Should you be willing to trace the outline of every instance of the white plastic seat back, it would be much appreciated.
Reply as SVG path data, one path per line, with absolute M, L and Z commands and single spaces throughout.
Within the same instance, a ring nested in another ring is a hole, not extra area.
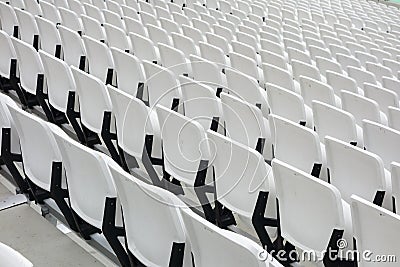
M 320 72 L 320 73 L 326 77 L 328 77 L 328 71 L 332 73 L 336 73 L 341 74 L 343 73 L 342 67 L 336 62 L 330 59 L 323 58 L 318 56 L 316 56 L 315 59 L 316 65 Z
M 261 48 L 267 51 L 269 51 L 277 54 L 281 56 L 283 56 L 285 55 L 283 46 L 272 41 L 270 41 L 266 39 L 261 39 L 260 44 L 261 44 Z
M 367 251 L 372 256 L 368 257 L 360 257 L 359 265 L 367 267 L 371 266 L 396 266 L 397 264 L 394 259 L 400 255 L 398 243 L 399 238 L 399 232 L 395 231 L 400 225 L 400 216 L 380 207 L 375 205 L 368 201 L 358 196 L 353 196 L 352 199 L 351 210 L 354 233 L 358 251 Z M 374 260 L 377 255 L 384 255 L 388 260 L 387 262 L 377 263 Z
M 11 115 L 20 140 L 24 171 L 29 179 L 36 185 L 50 193 L 52 170 L 52 161 L 61 161 L 61 156 L 53 136 L 52 136 L 50 128 L 45 121 L 14 106 L 8 106 Z
M 184 35 L 190 38 L 197 44 L 200 42 L 205 42 L 206 40 L 204 34 L 199 30 L 193 27 L 191 27 L 187 25 L 182 25 L 182 31 Z M 174 32 L 179 33 L 180 33 L 179 28 L 177 29 L 179 30 L 174 30 Z
M 290 91 L 295 91 L 294 87 L 293 80 L 292 76 L 289 71 L 280 68 L 269 64 L 264 63 L 262 66 L 264 77 L 265 82 L 268 83 L 278 86 Z
M 317 57 L 326 58 L 324 59 L 330 60 L 332 57 L 330 53 L 326 48 L 318 47 L 313 45 L 309 45 L 309 49 L 311 57 L 314 61 L 315 61 Z
M 104 111 L 111 111 L 111 102 L 104 83 L 95 77 L 80 70 L 75 67 L 70 67 L 76 84 L 76 90 L 78 94 L 81 118 L 82 124 L 90 130 L 96 133 L 101 133 L 103 121 L 103 117 Z
M 261 49 L 263 50 L 260 50 L 261 61 L 266 64 L 272 65 L 278 68 L 286 70 L 288 69 L 288 65 L 286 59 L 282 56 L 273 52 L 267 50 Z M 266 77 L 266 75 L 264 72 L 264 77 Z
M 107 9 L 117 14 L 121 17 L 123 16 L 123 13 L 121 5 L 125 2 L 123 1 L 122 0 L 120 4 L 118 1 L 107 1 L 106 3 Z
M 208 33 L 206 32 L 211 32 L 211 27 L 209 23 L 203 20 L 201 20 L 198 18 L 192 18 L 192 21 L 193 27 L 199 30 L 204 34 Z
M 386 89 L 390 90 L 394 92 L 399 96 L 400 94 L 400 82 L 398 78 L 393 78 L 383 77 L 382 80 L 382 86 Z
M 100 41 L 106 41 L 106 37 L 104 29 L 99 21 L 89 16 L 85 15 L 81 15 L 81 18 L 84 32 L 85 36 L 87 36 Z
M 223 114 L 220 99 L 216 95 L 213 89 L 208 86 L 196 81 L 186 77 L 180 76 L 179 78 L 183 101 L 184 106 L 185 116 L 190 118 L 196 121 L 202 125 L 204 129 L 209 129 L 213 126 L 213 127 L 219 127 L 223 126 Z M 218 124 L 215 126 L 212 125 L 216 123 Z
M 148 35 L 146 29 L 142 24 L 142 23 L 139 18 L 135 18 L 131 16 L 126 16 L 125 15 L 124 20 L 126 26 L 126 30 L 129 36 L 129 33 L 134 33 L 140 35 L 140 36 L 148 38 Z
M 182 217 L 184 222 L 186 231 L 191 241 L 190 242 L 194 257 L 195 264 L 199 267 L 218 266 L 225 267 L 238 265 L 243 266 L 280 266 L 278 265 L 270 265 L 270 262 L 266 261 L 260 261 L 257 256 L 266 253 L 259 245 L 247 238 L 227 230 L 220 229 L 199 216 L 189 209 L 186 208 L 181 210 Z M 225 248 L 221 251 L 216 248 L 221 248 Z
M 312 130 L 290 121 L 284 118 L 271 114 L 269 118 L 271 129 L 271 133 L 274 146 L 274 157 L 283 161 L 307 173 L 311 174 L 315 164 L 323 164 L 323 157 L 319 139 L 317 134 Z
M 260 85 L 264 85 L 264 79 L 262 69 L 261 69 L 257 67 L 257 63 L 255 60 L 237 53 L 233 52 L 232 51 L 229 55 L 229 56 L 231 63 L 232 68 L 233 68 L 244 73 L 245 74 L 255 78 Z
M 226 135 L 237 142 L 255 149 L 257 146 L 260 138 L 269 139 L 269 125 L 265 124 L 269 122 L 264 119 L 260 110 L 256 107 L 234 96 L 223 93 L 221 93 L 222 106 L 226 128 Z
M 383 122 L 379 108 L 377 102 L 368 98 L 361 96 L 357 94 L 346 91 L 342 91 L 341 94 L 342 104 L 343 110 L 351 113 L 355 118 L 358 125 L 362 125 L 362 120 L 365 119 L 371 120 L 379 123 Z
M 310 56 L 305 52 L 297 49 L 295 48 L 288 48 L 287 51 L 289 59 L 289 62 L 293 61 L 291 60 L 295 60 L 308 64 L 312 64 Z
M 366 63 L 370 62 L 373 63 L 378 63 L 378 61 L 376 57 L 366 52 L 359 52 L 359 51 L 355 53 L 355 57 L 359 60 L 362 65 L 362 66 L 366 66 Z
M 100 9 L 105 9 L 107 8 L 106 3 L 105 1 L 100 1 L 92 0 L 93 5 Z
M 279 204 L 280 224 L 283 237 L 295 246 L 308 251 L 313 250 L 320 256 L 326 249 L 332 233 L 333 229 L 345 230 L 345 222 L 340 193 L 334 186 L 315 178 L 308 174 L 280 160 L 274 159 L 272 163 L 273 176 L 275 181 L 276 193 Z M 314 234 L 311 236 L 301 229 L 299 226 L 312 228 Z M 296 224 L 292 222 L 295 217 Z
M 40 37 L 41 49 L 48 53 L 52 55 L 56 55 L 57 47 L 57 46 L 61 46 L 61 40 L 61 39 L 55 24 L 52 22 L 41 17 L 36 17 L 36 21 L 39 29 Z M 61 47 L 60 48 L 60 52 L 57 53 L 61 53 Z
M 125 31 L 110 24 L 106 23 L 104 23 L 104 28 L 107 38 L 107 43 L 110 48 L 117 48 L 128 52 L 132 50 L 132 48 Z
M 303 76 L 299 76 L 299 81 L 301 90 L 301 94 L 306 105 L 311 106 L 311 102 L 314 100 L 320 101 L 334 106 L 338 106 L 335 97 L 333 90 L 330 86 L 317 80 Z
M 4 31 L 0 30 L 0 56 L 2 59 L 0 62 L 0 75 L 8 79 L 10 78 L 11 59 L 17 59 L 17 56 L 9 35 Z
M 390 90 L 383 88 L 379 86 L 367 83 L 364 83 L 364 94 L 366 97 L 376 101 L 378 103 L 380 110 L 384 112 L 386 114 L 388 114 L 388 107 L 390 106 L 398 108 L 399 106 L 399 100 L 398 95 L 394 92 Z
M 156 14 L 159 19 L 162 18 L 169 20 L 173 19 L 172 18 L 171 14 L 170 13 L 168 8 L 164 7 L 156 6 L 155 8 Z M 160 23 L 161 25 L 161 20 Z
M 390 166 L 391 179 L 392 191 L 392 196 L 394 203 L 393 208 L 393 212 L 396 212 L 394 213 L 399 214 L 400 212 L 399 208 L 400 194 L 400 163 L 396 162 L 392 162 Z
M 83 41 L 86 48 L 88 58 L 89 66 L 89 73 L 104 82 L 106 82 L 109 75 L 110 70 L 112 71 L 114 68 L 114 64 L 112 56 L 108 46 L 90 37 L 83 36 Z M 102 55 L 101 57 L 98 55 Z
M 210 149 L 205 131 L 199 123 L 169 109 L 159 105 L 157 105 L 156 109 L 160 123 L 161 135 L 163 145 L 164 161 L 165 170 L 176 179 L 187 185 L 194 186 L 195 181 L 201 160 L 210 160 L 211 154 Z
M 116 126 L 117 130 L 118 144 L 124 151 L 138 159 L 142 158 L 143 149 L 145 142 L 145 138 L 147 134 L 151 135 L 155 134 L 157 125 L 154 125 L 154 121 L 151 117 L 151 110 L 139 99 L 109 85 L 108 84 L 107 88 L 112 104 L 112 111 L 116 119 Z
M 208 135 L 210 142 L 215 149 L 215 157 L 212 164 L 214 168 L 217 194 L 218 201 L 226 207 L 245 219 L 244 222 L 251 227 L 251 220 L 258 196 L 261 191 L 270 193 L 270 198 L 275 196 L 272 173 L 269 165 L 264 160 L 261 154 L 255 150 L 239 143 L 229 138 L 209 130 Z M 270 203 L 267 207 L 266 213 L 268 217 L 276 217 L 275 205 Z
M 366 120 L 363 120 L 362 125 L 363 129 L 364 143 L 366 150 L 376 154 L 383 160 L 386 169 L 390 169 L 390 165 L 392 161 L 398 162 L 400 157 L 400 153 L 396 146 L 400 145 L 400 132 L 378 123 Z
M 104 23 L 105 21 L 104 16 L 100 9 L 96 6 L 92 5 L 93 4 L 83 3 L 86 14 L 87 15 L 95 19 L 101 23 Z
M 190 57 L 192 72 L 193 70 L 193 78 L 197 81 L 204 83 L 213 88 L 216 92 L 218 88 L 223 88 L 226 86 L 226 82 L 223 78 L 222 73 L 218 65 L 215 63 L 194 55 L 191 55 Z
M 372 202 L 374 199 L 377 191 L 385 191 L 385 198 L 389 201 L 391 190 L 388 193 L 389 185 L 385 180 L 385 169 L 382 161 L 377 155 L 334 138 L 327 136 L 325 140 L 326 157 L 330 175 L 330 183 L 340 191 L 342 197 L 347 203 L 351 204 L 351 195 L 354 194 L 358 195 Z
M 181 94 L 179 84 L 175 77 L 175 75 L 168 69 L 155 64 L 148 61 L 143 61 L 143 65 L 145 73 L 146 79 L 145 84 L 147 87 L 149 99 L 149 107 L 155 107 L 155 105 L 162 105 L 168 108 L 173 108 L 173 103 L 180 99 Z
M 33 15 L 30 13 L 26 11 L 16 8 L 15 13 L 18 19 L 19 24 L 20 28 L 19 26 L 20 39 L 25 42 L 33 46 L 34 42 L 35 35 L 39 36 L 39 31 L 35 20 Z
M 296 60 L 292 60 L 291 65 L 292 63 L 293 77 L 294 79 L 298 81 L 299 81 L 300 76 L 304 76 L 310 78 L 320 81 L 321 81 L 321 77 L 319 72 L 317 68 L 312 65 Z
M 0 125 L 1 129 L 0 129 L 2 132 L 2 128 L 10 128 L 11 130 L 10 129 L 11 152 L 20 154 L 21 153 L 20 148 L 19 136 L 15 128 L 14 122 L 11 116 L 11 114 L 9 110 L 9 107 L 13 107 L 15 109 L 19 108 L 14 100 L 13 100 L 8 96 L 4 94 L 0 94 Z M 0 136 L 0 141 L 2 141 L 2 136 Z
M 369 52 L 373 55 L 377 57 L 379 61 L 379 62 L 383 62 L 384 59 L 389 59 L 391 58 L 391 54 L 380 49 L 371 48 Z
M 86 14 L 86 12 L 83 5 L 84 1 L 76 0 L 68 0 L 68 5 L 69 9 L 74 12 L 78 15 L 82 16 L 82 15 Z
M 219 65 L 219 66 L 222 70 L 228 63 L 226 55 L 223 50 L 219 47 L 205 42 L 199 42 L 199 48 L 201 56 L 202 57 Z
M 394 129 L 400 131 L 400 108 L 390 107 L 388 107 L 388 123 L 389 127 Z
M 67 109 L 68 97 L 70 91 L 75 91 L 75 84 L 70 68 L 66 62 L 55 57 L 43 51 L 38 51 L 43 64 L 45 77 L 47 82 L 49 103 L 55 108 L 59 111 L 66 113 Z
M 176 33 L 172 33 L 171 36 L 173 41 L 174 47 L 180 50 L 184 53 L 186 57 L 189 57 L 191 55 L 199 55 L 200 52 L 198 50 L 193 40 L 192 39 L 181 34 Z
M 112 54 L 115 67 L 117 83 L 119 89 L 135 97 L 136 98 L 139 86 L 143 86 L 145 79 L 144 75 L 144 71 L 139 59 L 135 56 L 134 56 L 116 48 L 110 48 Z
M 400 63 L 398 61 L 389 59 L 384 59 L 383 62 L 383 66 L 388 67 L 390 70 L 391 68 L 392 73 L 395 74 L 399 72 L 400 70 Z
M 227 55 L 229 52 L 230 48 L 227 40 L 223 37 L 217 35 L 210 32 L 206 32 L 205 35 L 207 39 L 207 44 L 217 47 L 221 49 L 224 55 Z M 202 51 L 202 48 L 200 48 L 203 57 L 207 56 L 208 52 L 209 51 Z
M 181 75 L 185 75 L 187 76 L 191 75 L 191 71 L 189 63 L 186 59 L 186 58 L 183 52 L 171 46 L 163 44 L 159 44 L 158 46 L 160 54 L 160 58 L 163 65 L 165 67 L 172 71 L 177 76 Z
M 330 70 L 326 70 L 326 76 L 327 84 L 331 86 L 333 89 L 336 95 L 340 95 L 340 91 L 344 90 L 358 94 L 360 91 L 357 86 L 357 84 L 355 80 L 342 74 L 340 74 Z
M 59 8 L 58 8 L 62 22 L 62 25 L 73 31 L 74 31 L 78 32 L 83 30 L 83 26 L 81 21 L 77 14 L 74 12 L 66 8 L 61 7 Z
M 269 112 L 268 111 L 269 106 L 268 105 L 265 92 L 258 84 L 256 79 L 230 68 L 226 68 L 225 73 L 227 80 L 227 84 L 229 93 L 260 108 L 264 115 L 267 116 Z
M 172 42 L 167 31 L 160 27 L 152 25 L 147 25 L 147 29 L 149 36 L 155 46 L 156 45 L 161 44 L 172 45 Z
M 351 55 L 347 55 L 339 53 L 336 54 L 336 59 L 338 63 L 342 66 L 343 69 L 347 69 L 347 67 L 352 66 L 356 68 L 361 68 L 361 64 L 359 60 L 353 56 Z
M 178 24 L 183 25 L 192 25 L 191 20 L 193 17 L 194 16 L 191 17 L 186 14 L 189 12 L 185 11 L 187 10 L 183 11 L 182 5 L 178 3 L 167 3 L 169 11 L 172 13 L 173 20 L 175 20 Z M 198 15 L 194 10 L 195 14 L 188 14 L 191 15 L 195 15 L 195 17 L 198 17 Z
M 128 1 L 124 1 L 124 5 L 127 7 L 128 7 L 132 8 L 136 10 L 140 10 L 139 6 L 137 1 L 126 0 Z
M 185 25 L 182 25 L 186 27 L 182 27 L 182 31 L 179 25 L 174 21 L 172 19 L 160 18 L 160 23 L 162 28 L 166 30 L 169 34 L 176 33 L 180 33 L 186 28 L 187 28 L 191 30 L 190 32 L 193 33 L 193 31 L 198 31 L 197 29 L 189 27 Z M 185 35 L 190 36 L 188 37 L 192 38 L 194 37 L 189 35 L 191 34 L 188 32 L 186 32 Z M 201 33 L 201 38 L 205 38 L 202 35 Z
M 140 17 L 143 24 L 146 25 L 150 25 L 159 26 L 159 22 L 155 15 L 148 13 L 145 11 L 141 11 L 139 14 Z M 141 2 L 144 3 L 146 2 Z
M 146 266 L 168 266 L 173 243 L 185 243 L 185 234 L 181 217 L 178 208 L 185 205 L 174 195 L 166 190 L 142 182 L 127 173 L 114 162 L 110 161 L 109 168 L 116 186 L 118 198 L 122 205 L 128 250 Z M 190 252 L 189 255 L 184 255 L 184 258 L 190 258 Z M 187 244 L 184 249 L 191 247 Z M 185 263 L 184 266 L 190 266 Z M 163 222 L 161 226 L 159 222 Z M 141 237 L 146 236 L 146 238 Z
M 286 50 L 290 48 L 294 48 L 301 51 L 305 52 L 306 50 L 305 44 L 302 42 L 297 41 L 292 39 L 283 37 L 283 42 L 286 49 Z
M 315 129 L 319 136 L 321 142 L 324 144 L 325 136 L 330 136 L 346 142 L 348 143 L 352 142 L 353 144 L 357 143 L 358 146 L 362 145 L 362 135 L 358 136 L 357 126 L 354 117 L 351 113 L 345 111 L 338 108 L 319 101 L 312 101 L 312 105 L 314 124 Z
M 12 0 L 8 1 L 11 7 L 12 6 L 13 8 L 17 8 L 22 10 L 26 9 L 26 6 L 23 0 Z
M 112 25 L 124 31 L 124 32 L 126 31 L 124 21 L 122 20 L 120 15 L 116 13 L 106 9 L 105 8 L 102 12 L 104 16 L 105 20 L 105 23 Z
M 368 71 L 366 71 L 362 69 L 350 66 L 346 68 L 348 69 L 347 70 L 348 76 L 352 78 L 356 81 L 359 88 L 363 88 L 364 83 L 378 84 L 376 78 L 374 74 Z
M 38 54 L 34 48 L 30 45 L 16 38 L 12 37 L 11 39 L 14 47 L 16 51 L 16 53 L 18 60 L 18 64 L 20 76 L 20 83 L 24 90 L 34 95 L 36 95 L 37 80 L 38 74 L 43 74 L 44 72 L 42 64 Z
M 8 35 L 13 36 L 15 30 L 16 29 L 14 28 L 19 26 L 18 20 L 15 13 L 13 8 L 9 5 L 4 2 L 0 2 L 0 14 L 1 30 L 5 31 Z
M 129 33 L 129 37 L 131 41 L 133 53 L 141 60 L 147 60 L 153 62 L 158 62 L 159 60 L 159 56 L 154 46 L 153 42 L 149 39 L 140 35 L 133 33 Z
M 272 84 L 266 83 L 266 89 L 268 98 L 268 102 L 272 113 L 283 117 L 288 119 L 296 123 L 306 123 L 307 121 L 306 113 L 304 103 L 302 97 L 295 93 L 278 86 Z
M 12 248 L 2 243 L 0 243 L 0 255 L 1 261 L 0 266 L 5 267 L 10 266 L 29 267 L 33 267 L 33 264 L 26 258 L 20 253 Z
M 387 77 L 389 78 L 393 77 L 393 75 L 391 69 L 380 64 L 368 62 L 366 64 L 366 70 L 369 71 L 374 74 L 378 82 L 379 81 L 381 84 L 382 82 L 383 77 Z
M 85 221 L 98 229 L 102 229 L 104 210 L 106 197 L 116 197 L 116 190 L 109 170 L 106 163 L 112 159 L 102 153 L 89 148 L 71 139 L 59 128 L 53 128 L 53 133 L 61 153 L 63 166 L 64 166 L 68 183 L 70 204 L 72 209 Z
M 57 7 L 50 1 L 40 1 L 39 4 L 42 11 L 42 17 L 53 22 L 54 23 L 58 24 L 61 23 L 61 18 Z
M 73 31 L 68 28 L 61 25 L 58 26 L 58 27 L 60 35 L 62 41 L 62 45 L 64 57 L 64 60 L 68 65 L 78 67 L 80 66 L 81 57 L 86 56 L 86 52 L 85 47 L 81 38 L 78 33 Z

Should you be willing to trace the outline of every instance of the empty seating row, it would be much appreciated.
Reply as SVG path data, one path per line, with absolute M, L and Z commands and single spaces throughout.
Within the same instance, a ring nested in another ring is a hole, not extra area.
M 127 171 L 132 171 L 126 157 L 133 156 L 148 180 L 179 195 L 195 194 L 207 220 L 224 228 L 238 220 L 254 230 L 268 251 L 282 248 L 282 237 L 299 249 L 310 249 L 322 253 L 338 230 L 349 243 L 355 232 L 357 241 L 367 237 L 368 233 L 356 229 L 363 221 L 357 217 L 364 207 L 370 215 L 383 212 L 373 204 L 385 207 L 384 213 L 396 223 L 397 217 L 388 210 L 396 211 L 397 187 L 397 153 L 394 148 L 399 136 L 397 131 L 386 126 L 397 128 L 398 90 L 396 27 L 387 20 L 375 23 L 361 16 L 365 10 L 373 12 L 369 5 L 341 1 L 341 11 L 355 6 L 356 13 L 345 18 L 323 12 L 319 14 L 307 1 L 289 2 L 285 8 L 282 3 L 248 4 L 242 1 L 195 3 L 179 3 L 178 7 L 157 1 L 129 3 L 135 12 L 122 6 L 130 1 L 121 1 L 122 5 L 111 1 L 88 4 L 76 4 L 76 14 L 66 11 L 73 1 L 66 1 L 54 11 L 60 13 L 59 26 L 34 15 L 43 15 L 44 6 L 51 8 L 51 4 L 41 4 L 35 9 L 12 3 L 18 18 L 3 37 L 8 53 L 3 70 L 2 89 L 16 89 L 22 103 L 27 106 L 40 105 L 50 121 L 61 125 L 69 120 L 81 142 L 90 146 L 103 143 L 114 160 Z M 68 218 L 81 217 L 78 224 L 70 219 L 70 226 L 84 234 L 102 230 L 122 262 L 127 261 L 113 229 L 103 227 L 104 220 L 93 221 L 84 211 L 88 206 L 71 202 L 72 216 L 68 216 L 68 206 L 60 196 L 66 196 L 64 191 L 47 187 Z M 321 218 L 322 210 L 333 209 L 332 216 L 311 222 L 315 215 L 304 216 L 296 229 L 290 223 L 300 210 L 308 209 L 315 204 Z M 124 198 L 123 193 L 132 177 L 120 169 L 121 185 L 113 175 L 116 188 L 103 185 L 112 197 Z M 46 134 L 53 132 L 61 155 L 52 156 L 65 165 L 68 182 L 77 170 L 86 168 L 71 168 L 68 176 L 68 156 L 64 155 L 57 139 L 64 134 L 52 124 Z M 192 249 L 196 266 L 205 247 L 197 245 L 187 229 Z M 117 173 L 119 167 L 107 157 L 101 154 L 103 170 L 111 163 L 111 173 Z M 298 232 L 310 225 L 319 231 L 315 239 Z M 5 153 L 7 167 L 12 170 L 17 154 Z M 52 41 L 39 32 L 47 26 L 56 37 Z M 382 18 L 396 13 L 388 9 L 376 8 Z M 164 263 L 155 265 L 167 265 L 170 255 L 163 245 Z M 29 165 L 33 159 L 24 158 L 24 145 L 21 139 L 23 163 Z M 300 195 L 312 196 L 308 199 L 294 199 L 288 192 Z M 291 176 L 296 177 L 298 184 L 282 184 Z M 182 211 L 184 228 L 190 229 L 186 213 Z M 335 9 L 330 1 L 321 1 L 325 9 Z M 133 253 L 137 240 L 130 243 L 128 236 L 128 250 Z M 178 203 L 170 196 L 159 197 L 162 201 Z M 149 260 L 134 253 L 133 262 Z M 181 244 L 182 238 L 172 246 L 171 256 Z M 131 221 L 138 226 L 129 231 L 137 231 L 143 227 L 140 221 Z M 27 168 L 26 175 L 30 180 L 35 168 Z M 15 174 L 17 182 L 25 187 L 24 179 Z M 151 228 L 146 236 L 161 235 Z M 37 30 L 26 27 L 27 23 L 39 25 Z M 93 151 L 76 143 L 75 145 L 88 153 Z M 96 215 L 103 214 L 104 206 L 99 206 Z M 154 195 L 158 188 L 143 190 Z M 133 205 L 130 198 L 121 208 Z M 135 26 L 129 30 L 127 24 L 134 20 Z M 34 198 L 42 191 L 34 187 Z M 122 37 L 112 41 L 112 33 Z M 51 160 L 45 159 L 43 165 L 48 167 Z M 315 199 L 325 199 L 325 203 L 316 203 Z M 108 175 L 106 171 L 96 175 L 103 177 Z M 12 34 L 23 40 L 8 38 Z M 350 217 L 349 203 L 354 206 Z M 106 204 L 113 205 L 113 200 L 107 199 Z M 272 169 L 265 161 L 272 160 Z M 382 222 L 378 217 L 373 226 Z M 216 250 L 211 247 L 208 255 Z M 251 12 L 259 12 L 255 18 Z M 279 202 L 275 206 L 275 194 Z

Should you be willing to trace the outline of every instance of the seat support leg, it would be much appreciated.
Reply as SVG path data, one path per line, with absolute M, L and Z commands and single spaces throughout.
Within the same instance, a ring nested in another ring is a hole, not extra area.
M 206 192 L 206 187 L 205 183 L 208 167 L 209 161 L 207 160 L 201 160 L 199 166 L 196 176 L 194 186 L 194 190 L 201 205 L 205 216 L 206 220 L 215 224 L 215 216 L 214 211 L 207 197 Z
M 79 112 L 76 112 L 74 108 L 75 106 L 75 96 L 76 92 L 70 91 L 68 95 L 68 98 L 66 115 L 69 121 L 75 132 L 80 143 L 85 144 L 86 142 L 85 136 L 81 127 L 77 120 L 80 116 Z
M 70 228 L 74 231 L 78 232 L 78 227 L 77 227 L 70 208 L 64 199 L 69 197 L 67 189 L 62 188 L 62 162 L 52 162 L 52 171 L 51 182 L 50 195 L 55 201 L 57 205 L 60 209 Z
M 31 190 L 31 196 L 34 198 L 29 200 L 35 200 L 35 203 L 40 204 L 44 204 L 43 200 L 50 198 L 50 193 L 47 191 L 41 188 L 40 188 L 34 184 L 29 180 L 29 177 L 27 177 L 26 180 L 29 186 L 30 192 Z
M 146 135 L 145 140 L 145 144 L 143 148 L 142 157 L 142 161 L 147 173 L 152 181 L 153 185 L 160 187 L 165 188 L 164 180 L 162 181 L 160 180 L 158 175 L 154 168 L 151 157 L 153 140 L 153 136 L 151 135 Z
M 218 201 L 216 199 L 215 203 L 215 207 L 214 209 L 215 211 L 216 225 L 220 227 L 220 228 L 227 229 L 228 226 L 235 225 L 237 224 L 232 212 L 232 211 L 225 207 Z
M 359 264 L 357 264 L 357 260 L 355 257 L 353 260 L 349 259 L 340 258 L 339 255 L 339 246 L 338 241 L 343 237 L 344 231 L 345 230 L 333 229 L 327 248 L 322 261 L 323 261 L 325 267 L 355 267 Z
M 375 195 L 374 198 L 373 202 L 375 205 L 382 206 L 384 199 L 385 195 L 385 191 L 382 191 L 378 190 Z
M 90 236 L 95 233 L 101 233 L 101 230 L 89 224 L 82 219 L 75 211 L 71 209 L 73 217 L 75 221 L 75 223 L 78 229 L 78 231 L 85 240 L 90 240 L 91 238 Z
M 88 147 L 92 148 L 97 144 L 101 144 L 101 141 L 97 133 L 94 132 L 85 127 L 83 124 L 81 124 L 82 130 L 84 134 L 85 138 L 85 142 Z
M 129 258 L 127 253 L 118 239 L 118 237 L 126 235 L 124 227 L 117 227 L 115 224 L 116 208 L 117 210 L 116 203 L 116 198 L 111 198 L 107 197 L 105 201 L 104 218 L 103 220 L 102 231 L 108 242 L 117 256 L 122 266 L 130 266 Z
M 42 74 L 38 74 L 37 79 L 36 90 L 36 94 L 37 100 L 39 104 L 42 108 L 49 122 L 50 122 L 54 123 L 55 121 L 52 113 L 49 106 L 46 102 L 45 100 L 47 97 L 47 96 L 44 92 L 44 75 Z
M 27 183 L 24 179 L 21 174 L 16 167 L 14 162 L 17 161 L 21 162 L 23 157 L 19 154 L 13 154 L 11 151 L 11 129 L 9 128 L 2 128 L 2 129 L 1 159 L 11 174 L 18 187 L 20 192 L 23 193 L 30 193 L 28 184 Z M 32 198 L 32 196 L 29 197 Z
M 258 197 L 255 208 L 253 212 L 252 221 L 253 226 L 262 244 L 269 253 L 276 248 L 272 242 L 270 237 L 265 227 L 267 226 L 274 227 L 278 227 L 278 220 L 271 218 L 266 218 L 265 215 L 269 194 L 269 192 L 260 191 Z
M 120 166 L 122 165 L 120 161 L 120 156 L 117 151 L 112 141 L 113 140 L 117 140 L 117 136 L 116 133 L 111 133 L 111 117 L 112 115 L 110 111 L 104 111 L 103 116 L 103 121 L 102 125 L 101 136 L 103 140 L 105 145 L 110 153 L 112 159 L 117 162 Z
M 183 265 L 184 255 L 185 247 L 185 243 L 179 243 L 173 242 L 170 258 L 169 267 L 182 267 Z

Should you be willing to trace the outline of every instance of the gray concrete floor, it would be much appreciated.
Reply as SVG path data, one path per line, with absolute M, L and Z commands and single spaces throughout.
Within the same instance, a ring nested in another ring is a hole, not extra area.
M 96 266 L 115 266 L 111 261 L 88 244 L 74 233 L 70 232 L 65 234 L 38 213 L 32 205 L 27 204 L 23 204 L 0 211 L 0 241 L 18 251 L 33 263 L 34 267 L 49 266 L 69 266 L 83 266 L 87 267 Z M 7 189 L 1 182 L 0 185 L 0 201 L 6 198 L 12 198 L 14 194 Z

